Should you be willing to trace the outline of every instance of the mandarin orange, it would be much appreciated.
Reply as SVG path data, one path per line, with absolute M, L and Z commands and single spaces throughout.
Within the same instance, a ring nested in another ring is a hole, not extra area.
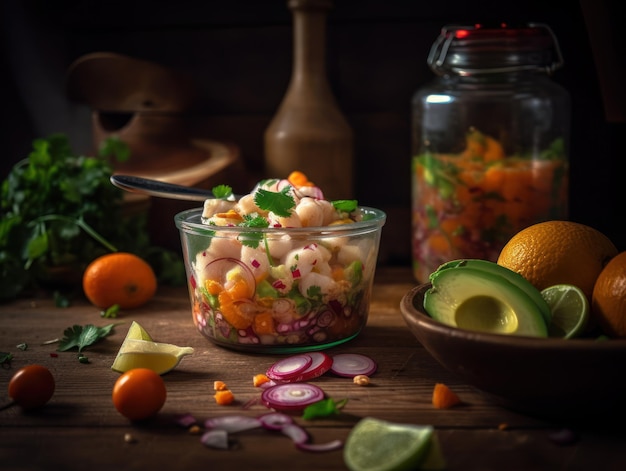
M 157 284 L 157 278 L 151 266 L 144 260 L 136 255 L 124 252 L 108 254 L 97 258 L 90 263 L 83 274 L 83 291 L 88 300 L 97 307 L 105 309 L 117 304 L 121 309 L 130 309 L 138 307 L 149 301 L 156 294 Z
M 626 337 L 626 252 L 620 252 L 606 265 L 597 278 L 594 288 L 592 298 L 592 314 L 595 318 L 605 334 L 616 337 Z
M 570 221 L 553 220 L 536 224 L 523 229 L 512 237 L 503 248 L 496 263 L 519 273 L 531 282 L 540 291 L 550 286 L 561 284 L 575 285 L 584 292 L 590 303 L 595 282 L 604 267 L 618 252 L 617 248 L 606 235 L 594 228 L 587 225 Z

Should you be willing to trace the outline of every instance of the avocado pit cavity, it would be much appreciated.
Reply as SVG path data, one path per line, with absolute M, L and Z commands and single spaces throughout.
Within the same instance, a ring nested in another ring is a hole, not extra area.
M 455 320 L 457 326 L 464 329 L 506 334 L 514 333 L 518 328 L 518 319 L 510 305 L 490 296 L 483 295 L 479 295 L 468 298 L 457 307 Z

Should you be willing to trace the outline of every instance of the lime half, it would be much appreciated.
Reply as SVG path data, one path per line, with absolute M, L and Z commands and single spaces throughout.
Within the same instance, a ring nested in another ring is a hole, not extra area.
M 165 343 L 154 342 L 149 334 L 138 323 L 133 322 L 125 338 L 111 367 L 114 371 L 122 373 L 134 368 L 148 368 L 154 371 L 158 374 L 163 374 L 173 369 L 179 364 L 183 357 L 192 354 L 194 350 L 192 347 L 180 347 L 176 345 Z
M 409 470 L 422 468 L 435 469 L 444 469 L 445 465 L 436 434 L 433 427 L 429 425 L 424 426 L 395 423 L 368 417 L 362 419 L 352 428 L 344 445 L 344 462 L 351 471 L 392 471 Z
M 581 289 L 574 285 L 564 284 L 560 284 L 548 287 L 541 291 L 541 295 L 545 299 L 551 310 L 552 316 L 552 320 L 548 327 L 548 337 L 571 338 L 580 335 L 584 330 L 587 324 L 590 314 L 589 302 Z

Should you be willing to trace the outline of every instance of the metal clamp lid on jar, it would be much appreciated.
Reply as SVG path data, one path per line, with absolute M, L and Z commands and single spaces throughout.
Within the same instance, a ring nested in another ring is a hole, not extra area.
M 557 39 L 550 27 L 539 23 L 530 23 L 522 27 L 511 28 L 504 24 L 494 28 L 481 25 L 469 26 L 448 25 L 443 27 L 439 36 L 431 47 L 427 61 L 430 68 L 438 75 L 447 75 L 454 74 L 464 76 L 525 71 L 539 71 L 550 75 L 564 63 Z

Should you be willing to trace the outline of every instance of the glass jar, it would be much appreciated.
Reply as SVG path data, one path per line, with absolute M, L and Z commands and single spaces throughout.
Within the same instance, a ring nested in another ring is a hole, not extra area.
M 427 62 L 438 77 L 417 91 L 412 100 L 412 244 L 414 275 L 419 282 L 427 282 L 429 275 L 443 262 L 461 258 L 476 258 L 495 261 L 506 242 L 521 229 L 544 220 L 567 219 L 568 213 L 570 99 L 567 91 L 551 80 L 550 75 L 563 64 L 557 40 L 549 27 L 541 24 L 530 24 L 522 27 L 446 26 L 431 48 Z

